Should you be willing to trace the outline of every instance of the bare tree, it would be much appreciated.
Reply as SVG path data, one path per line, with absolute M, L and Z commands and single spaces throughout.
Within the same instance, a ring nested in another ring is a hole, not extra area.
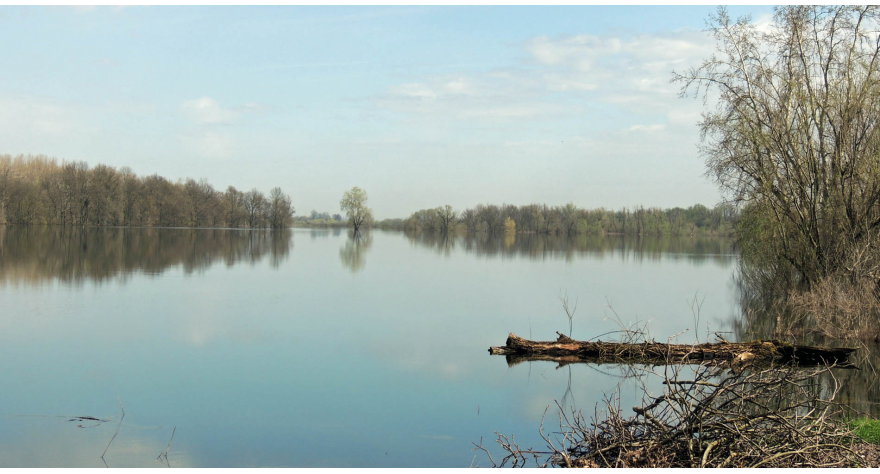
M 124 226 L 132 226 L 137 220 L 135 215 L 137 207 L 136 205 L 142 190 L 142 186 L 141 182 L 130 167 L 126 166 L 120 169 L 122 210 L 122 222 Z
M 570 202 L 560 209 L 560 218 L 562 227 L 567 235 L 572 235 L 576 233 L 577 229 L 578 210 L 574 203 Z
M 210 225 L 214 225 L 216 216 L 221 205 L 219 197 L 213 187 L 206 179 L 202 179 L 197 182 L 192 179 L 187 179 L 184 185 L 185 194 L 188 199 L 189 226 L 198 227 Z
M 62 178 L 65 196 L 65 207 L 67 208 L 65 213 L 68 217 L 68 222 L 77 225 L 87 225 L 90 208 L 88 165 L 84 162 L 78 161 L 65 163 L 62 167 Z
M 54 223 L 63 224 L 65 220 L 65 208 L 64 189 L 61 177 L 61 171 L 56 169 L 41 176 L 40 181 L 40 185 L 43 194 L 48 202 L 49 215 L 46 219 L 48 223 Z
M 451 206 L 447 204 L 446 206 L 436 208 L 436 214 L 439 220 L 439 226 L 441 231 L 445 233 L 449 231 L 451 226 L 455 224 L 457 217 L 457 212 L 453 210 Z
M 717 42 L 718 53 L 687 72 L 674 74 L 673 80 L 682 83 L 682 96 L 691 92 L 704 97 L 707 90 L 718 91 L 718 104 L 705 112 L 700 123 L 708 172 L 737 204 L 746 205 L 750 235 L 796 273 L 800 281 L 807 286 L 838 271 L 858 273 L 859 268 L 846 268 L 850 253 L 880 240 L 876 239 L 880 222 L 880 176 L 876 162 L 880 151 L 880 70 L 880 33 L 877 28 L 879 17 L 876 6 L 788 6 L 777 9 L 770 32 L 760 31 L 746 19 L 732 20 L 723 8 L 711 19 L 710 28 Z M 880 282 L 880 274 L 875 271 L 870 277 Z
M 91 178 L 88 184 L 88 193 L 91 206 L 91 214 L 88 219 L 91 224 L 100 226 L 109 225 L 116 225 L 120 223 L 122 210 L 118 199 L 121 182 L 116 169 L 100 163 L 90 171 Z
M 11 168 L 11 157 L 7 155 L 5 156 L 0 156 L 0 222 L 7 223 L 7 202 L 8 190 L 11 180 L 12 169 Z
M 291 218 L 295 212 L 290 196 L 284 193 L 280 187 L 275 187 L 270 192 L 268 204 L 268 208 L 269 224 L 271 228 L 276 229 L 284 228 L 289 226 Z
M 477 215 L 476 211 L 472 209 L 467 209 L 461 213 L 461 219 L 465 226 L 468 232 L 476 233 L 478 224 Z
M 253 189 L 245 194 L 243 203 L 247 212 L 248 224 L 250 228 L 262 227 L 264 211 L 266 204 L 264 195 L 258 189 Z
M 229 186 L 224 194 L 224 209 L 226 225 L 235 228 L 240 227 L 244 220 L 247 212 L 244 206 L 244 194 L 233 186 Z

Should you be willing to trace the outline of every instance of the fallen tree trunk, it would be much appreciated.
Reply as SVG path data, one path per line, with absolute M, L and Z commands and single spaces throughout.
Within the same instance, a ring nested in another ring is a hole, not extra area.
M 854 367 L 849 361 L 849 355 L 857 349 L 843 348 L 822 348 L 796 345 L 776 340 L 761 340 L 746 342 L 726 342 L 695 344 L 667 344 L 655 342 L 631 343 L 577 341 L 560 333 L 556 341 L 531 341 L 510 333 L 505 346 L 488 348 L 490 355 L 507 355 L 508 364 L 512 366 L 524 361 L 535 360 L 553 361 L 564 365 L 577 362 L 619 363 L 624 362 L 662 365 L 669 363 L 719 363 L 740 364 L 795 363 L 801 365 L 836 365 L 840 367 Z

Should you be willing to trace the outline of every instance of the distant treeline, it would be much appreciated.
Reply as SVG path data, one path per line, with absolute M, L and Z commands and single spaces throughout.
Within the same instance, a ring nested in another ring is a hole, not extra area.
M 510 233 L 565 234 L 686 235 L 727 235 L 733 232 L 738 216 L 737 210 L 730 204 L 720 204 L 711 209 L 699 204 L 686 208 L 677 207 L 669 209 L 637 207 L 631 209 L 625 208 L 616 211 L 602 208 L 594 209 L 582 209 L 571 203 L 562 206 L 550 206 L 538 204 L 519 206 L 505 204 L 501 205 L 480 205 L 457 213 L 450 205 L 417 211 L 406 219 L 389 219 L 378 223 L 377 227 L 410 231 L 441 232 L 458 229 L 473 233 L 501 234 Z
M 0 224 L 62 224 L 84 226 L 279 228 L 294 226 L 315 227 L 340 227 L 350 225 L 340 214 L 313 211 L 307 216 L 292 218 L 295 211 L 290 197 L 277 187 L 272 189 L 267 197 L 257 189 L 243 192 L 230 185 L 225 191 L 217 191 L 205 180 L 186 179 L 173 182 L 156 174 L 140 177 L 127 167 L 119 169 L 101 164 L 91 168 L 83 161 L 63 162 L 44 156 L 0 155 Z M 372 224 L 378 228 L 425 232 L 448 232 L 454 230 L 493 235 L 499 234 L 526 233 L 562 235 L 589 234 L 664 235 L 727 235 L 733 232 L 739 214 L 732 205 L 720 204 L 711 209 L 699 204 L 686 208 L 662 209 L 658 208 L 584 209 L 570 203 L 563 206 L 531 205 L 481 205 L 459 212 L 448 205 L 414 212 L 408 219 L 388 219 Z
M 256 189 L 244 192 L 230 186 L 224 191 L 215 190 L 207 181 L 190 179 L 173 182 L 156 174 L 139 178 L 128 166 L 118 170 L 113 167 L 100 164 L 90 169 L 84 161 L 62 162 L 43 156 L 18 156 L 0 155 L 0 224 L 67 224 L 85 226 L 223 227 L 280 228 L 289 227 L 294 211 L 290 197 L 277 187 L 271 190 L 268 197 Z
M 332 215 L 328 212 L 319 212 L 313 209 L 309 215 L 297 216 L 293 217 L 292 223 L 294 227 L 344 227 L 348 226 L 348 223 L 341 214 L 334 214 Z

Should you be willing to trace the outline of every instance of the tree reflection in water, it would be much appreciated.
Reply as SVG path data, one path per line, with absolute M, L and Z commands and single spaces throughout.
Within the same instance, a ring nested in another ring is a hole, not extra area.
M 339 256 L 343 266 L 349 269 L 352 273 L 356 273 L 363 269 L 366 261 L 365 256 L 372 244 L 373 239 L 369 232 L 357 231 L 359 232 L 349 232 L 347 240 L 339 252 Z
M 797 344 L 831 347 L 857 347 L 858 349 L 853 358 L 860 370 L 835 369 L 822 374 L 817 385 L 817 390 L 827 391 L 834 383 L 833 377 L 840 381 L 841 386 L 837 400 L 850 408 L 856 413 L 867 414 L 875 418 L 880 418 L 880 386 L 877 382 L 880 371 L 880 343 L 868 341 L 831 339 L 823 336 L 806 320 L 798 320 L 799 324 L 791 324 L 791 309 L 779 298 L 772 279 L 763 278 L 763 274 L 740 262 L 736 280 L 741 312 L 734 320 L 732 325 L 737 338 L 741 340 L 768 339 L 778 339 Z
M 725 264 L 731 264 L 736 258 L 730 239 L 713 237 L 649 236 L 590 235 L 580 234 L 574 236 L 550 234 L 521 233 L 513 235 L 501 236 L 484 233 L 471 234 L 430 232 L 405 232 L 411 244 L 429 248 L 448 257 L 451 250 L 457 247 L 482 257 L 496 257 L 507 258 L 516 257 L 532 259 L 563 259 L 571 262 L 575 257 L 600 258 L 618 258 L 622 260 L 659 260 L 663 258 L 686 259 L 696 263 L 715 262 Z
M 289 230 L 179 229 L 157 228 L 93 228 L 50 226 L 0 226 L 0 284 L 19 282 L 38 284 L 52 280 L 78 284 L 88 280 L 100 282 L 115 278 L 125 279 L 132 273 L 160 274 L 170 267 L 180 266 L 186 274 L 204 271 L 219 260 L 230 266 L 243 262 L 254 264 L 268 256 L 271 267 L 278 267 L 288 256 L 294 244 Z

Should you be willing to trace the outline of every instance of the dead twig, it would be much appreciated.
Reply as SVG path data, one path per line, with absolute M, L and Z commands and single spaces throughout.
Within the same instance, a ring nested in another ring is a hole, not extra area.
M 787 366 L 729 371 L 702 365 L 687 371 L 686 360 L 677 365 L 670 363 L 658 375 L 663 377 L 664 391 L 658 396 L 645 395 L 644 404 L 633 408 L 634 416 L 626 417 L 621 413 L 619 396 L 606 397 L 603 410 L 588 421 L 580 412 L 567 413 L 561 404 L 557 403 L 560 413 L 560 431 L 552 436 L 544 431 L 543 419 L 539 431 L 547 450 L 522 449 L 509 437 L 499 434 L 497 441 L 508 454 L 500 466 L 511 460 L 514 467 L 521 467 L 532 461 L 537 466 L 592 467 L 854 467 L 863 466 L 864 462 L 851 446 L 858 441 L 839 416 L 846 407 L 834 401 L 842 386 L 835 376 L 825 377 L 834 367 L 804 367 Z
M 580 295 L 576 296 L 576 300 L 573 305 L 570 302 L 568 292 L 560 290 L 560 291 L 557 295 L 557 297 L 560 301 L 567 316 L 569 324 L 569 332 L 568 336 L 571 337 L 573 330 L 573 321 L 574 315 L 576 311 L 579 300 L 579 296 Z
M 122 422 L 124 418 L 125 414 L 124 408 L 117 393 L 117 399 L 120 407 L 121 413 L 120 421 L 114 434 L 111 438 L 105 450 L 102 454 L 101 458 L 106 467 L 106 461 L 104 458 L 111 445 L 118 433 L 121 427 Z
M 164 459 L 169 468 L 170 467 L 170 463 L 168 461 L 168 453 L 175 434 L 176 432 L 176 425 L 173 429 L 171 437 L 164 453 L 160 453 L 158 457 L 157 456 L 157 460 L 161 460 L 160 461 Z

